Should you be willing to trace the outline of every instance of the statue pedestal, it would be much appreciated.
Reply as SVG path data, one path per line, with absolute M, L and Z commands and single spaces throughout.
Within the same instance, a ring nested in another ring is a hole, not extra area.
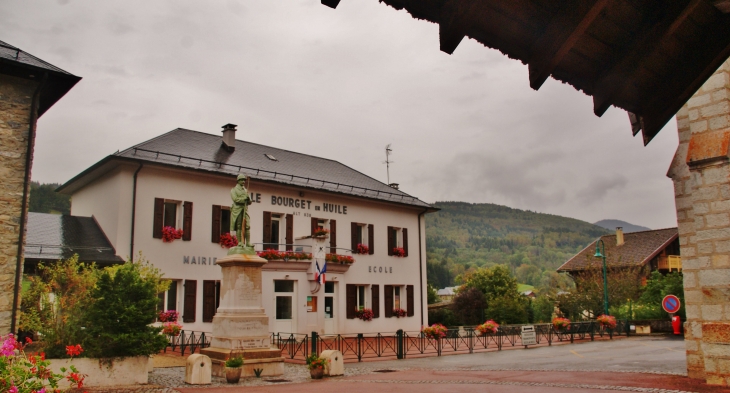
M 262 307 L 262 286 L 261 267 L 268 262 L 251 252 L 244 254 L 233 254 L 217 260 L 222 269 L 222 278 L 220 290 L 220 304 L 213 319 L 211 348 L 202 349 L 200 353 L 211 357 L 213 376 L 225 376 L 224 363 L 229 357 L 244 356 L 243 376 L 255 376 L 254 369 L 263 369 L 262 376 L 283 375 L 283 360 L 280 349 L 271 349 L 267 315 Z

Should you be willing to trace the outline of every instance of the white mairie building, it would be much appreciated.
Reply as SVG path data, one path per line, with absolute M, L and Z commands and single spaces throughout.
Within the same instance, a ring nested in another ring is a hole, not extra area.
M 170 289 L 160 298 L 160 309 L 178 309 L 185 330 L 211 333 L 212 320 L 220 301 L 219 293 L 221 270 L 215 261 L 228 253 L 218 242 L 230 229 L 230 192 L 239 173 L 249 176 L 248 190 L 253 202 L 248 208 L 252 241 L 257 251 L 278 250 L 281 254 L 264 265 L 262 275 L 263 306 L 268 314 L 270 332 L 334 334 L 415 331 L 427 324 L 425 214 L 437 210 L 426 203 L 335 161 L 237 140 L 235 124 L 224 125 L 223 137 L 184 129 L 177 129 L 104 158 L 60 187 L 59 192 L 72 196 L 72 215 L 94 217 L 120 256 L 136 255 L 140 252 L 172 281 Z M 315 260 L 295 260 L 286 253 L 330 254 L 323 286 L 315 282 Z M 170 242 L 163 241 L 165 226 L 182 230 L 182 237 Z M 369 309 L 375 314 L 371 322 L 357 319 L 358 310 Z M 312 239 L 311 234 L 320 227 L 331 231 L 325 240 Z M 355 263 L 331 261 L 338 256 L 352 256 Z M 358 245 L 368 246 L 367 254 L 356 254 Z M 394 309 L 405 310 L 405 317 L 395 317 Z

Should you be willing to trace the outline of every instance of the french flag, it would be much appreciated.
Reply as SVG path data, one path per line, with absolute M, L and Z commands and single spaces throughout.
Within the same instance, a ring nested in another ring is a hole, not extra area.
M 319 284 L 320 268 L 318 262 L 315 261 L 316 267 L 316 269 L 314 273 L 314 281 L 318 282 Z
M 319 272 L 319 275 L 321 276 L 322 282 L 320 283 L 324 284 L 325 282 L 325 275 L 327 267 L 327 262 L 325 261 L 322 268 Z

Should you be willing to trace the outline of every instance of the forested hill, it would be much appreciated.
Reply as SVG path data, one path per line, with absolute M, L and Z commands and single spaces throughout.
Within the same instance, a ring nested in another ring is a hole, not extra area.
M 453 285 L 455 277 L 470 268 L 500 264 L 509 265 L 520 283 L 538 286 L 553 278 L 556 268 L 595 239 L 609 231 L 590 223 L 566 217 L 521 210 L 493 204 L 474 204 L 462 202 L 437 202 L 433 205 L 442 211 L 426 215 L 428 281 L 438 288 Z

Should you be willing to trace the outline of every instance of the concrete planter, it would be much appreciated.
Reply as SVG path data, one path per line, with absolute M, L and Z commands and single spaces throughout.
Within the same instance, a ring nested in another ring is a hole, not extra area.
M 148 384 L 148 367 L 151 359 L 147 356 L 133 357 L 106 359 L 85 358 L 65 359 L 50 359 L 50 368 L 56 373 L 61 373 L 60 369 L 64 366 L 67 370 L 72 363 L 80 373 L 88 375 L 84 381 L 84 386 L 95 387 Z M 59 382 L 60 388 L 66 389 L 71 386 L 65 379 Z

